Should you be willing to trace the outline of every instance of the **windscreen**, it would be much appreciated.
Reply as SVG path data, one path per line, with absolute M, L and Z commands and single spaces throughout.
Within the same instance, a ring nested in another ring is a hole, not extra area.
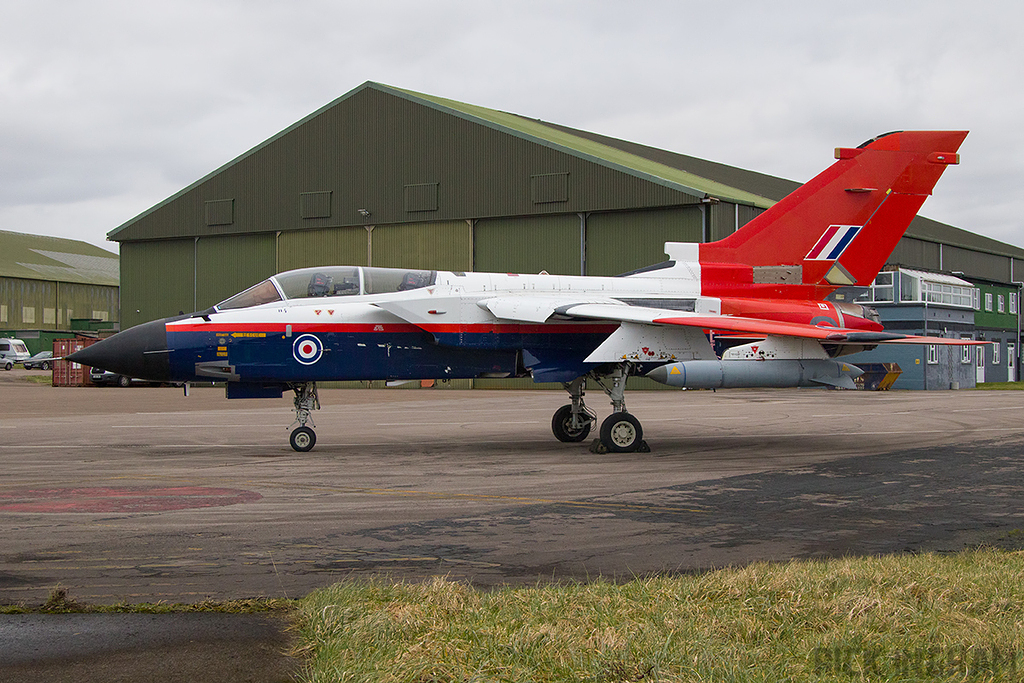
M 283 273 L 274 277 L 286 299 L 294 299 L 362 294 L 378 294 L 413 290 L 434 284 L 436 280 L 436 271 L 367 267 L 325 267 L 307 268 Z
M 349 266 L 326 266 L 294 270 L 279 274 L 252 287 L 218 304 L 217 310 L 238 309 L 278 301 L 299 299 L 398 292 L 417 289 L 435 284 L 437 276 L 437 271 Z
M 245 308 L 275 301 L 281 301 L 280 294 L 272 281 L 268 279 L 216 305 L 217 310 L 222 310 Z

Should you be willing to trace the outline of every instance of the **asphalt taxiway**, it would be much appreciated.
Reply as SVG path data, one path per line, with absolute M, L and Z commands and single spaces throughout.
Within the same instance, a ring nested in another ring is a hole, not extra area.
M 299 454 L 289 448 L 290 400 L 224 400 L 222 389 L 194 389 L 188 398 L 174 388 L 55 388 L 16 381 L 17 371 L 0 380 L 5 411 L 0 416 L 0 517 L 5 539 L 0 557 L 0 602 L 40 604 L 58 583 L 79 601 L 100 603 L 277 597 L 295 598 L 338 580 L 370 574 L 412 579 L 441 574 L 483 586 L 703 569 L 760 560 L 917 550 L 948 550 L 1017 538 L 1024 525 L 1024 433 L 1021 392 L 866 392 L 809 390 L 631 392 L 628 408 L 642 419 L 650 454 L 594 454 L 583 444 L 558 443 L 550 434 L 550 415 L 566 401 L 560 391 L 324 390 L 315 451 Z M 594 390 L 586 397 L 602 418 L 610 411 L 604 396 Z
M 440 574 L 486 586 L 705 569 L 762 560 L 933 550 L 953 551 L 976 545 L 1024 547 L 1024 431 L 1021 392 L 874 393 L 815 390 L 632 392 L 628 408 L 642 419 L 651 453 L 595 455 L 583 444 L 560 444 L 550 435 L 550 415 L 566 401 L 559 391 L 323 390 L 316 450 L 299 455 L 288 447 L 289 401 L 227 401 L 219 389 L 195 389 L 189 398 L 170 388 L 55 388 L 25 382 L 25 370 L 0 374 L 0 514 L 4 542 L 0 551 L 0 603 L 39 605 L 57 585 L 80 603 L 192 602 L 257 597 L 295 598 L 334 582 L 369 574 L 412 580 Z M 287 624 L 279 618 L 118 615 L 8 616 L 0 618 L 0 679 L 14 681 L 288 680 L 301 664 L 287 657 Z M 609 409 L 601 393 L 590 392 L 590 403 L 603 418 Z

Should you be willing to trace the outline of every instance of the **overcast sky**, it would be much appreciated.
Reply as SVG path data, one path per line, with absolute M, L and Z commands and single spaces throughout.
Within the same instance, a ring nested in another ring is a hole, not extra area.
M 880 133 L 900 129 L 968 129 L 960 166 L 948 169 L 922 211 L 925 216 L 1024 247 L 1024 35 L 1024 5 L 1018 1 L 761 1 L 582 2 L 452 1 L 160 0 L 4 0 L 0 22 L 0 229 L 75 238 L 117 250 L 106 233 L 298 120 L 368 80 L 533 117 L 804 182 L 831 163 L 835 146 L 855 146 Z

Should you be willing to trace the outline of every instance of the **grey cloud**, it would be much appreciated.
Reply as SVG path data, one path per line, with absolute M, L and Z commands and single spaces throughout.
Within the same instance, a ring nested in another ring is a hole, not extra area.
M 430 2 L 241 1 L 160 3 L 100 0 L 84 4 L 16 1 L 6 8 L 0 43 L 0 228 L 69 236 L 101 243 L 106 232 L 363 82 L 371 80 L 526 115 L 803 181 L 830 163 L 832 147 L 854 145 L 892 128 L 970 128 L 961 166 L 948 172 L 923 210 L 928 216 L 1023 246 L 1017 227 L 1024 203 L 1016 191 L 1022 176 L 1019 84 L 1024 78 L 1024 51 L 1015 33 L 1024 9 L 1014 3 L 933 1 L 836 3 L 690 2 Z

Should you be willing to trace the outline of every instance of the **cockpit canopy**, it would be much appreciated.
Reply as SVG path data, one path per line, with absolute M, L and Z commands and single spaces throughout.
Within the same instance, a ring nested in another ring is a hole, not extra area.
M 319 297 L 380 294 L 417 289 L 436 283 L 437 271 L 351 266 L 330 266 L 299 269 L 278 274 L 218 304 L 216 308 L 220 310 L 239 309 L 274 302 Z

